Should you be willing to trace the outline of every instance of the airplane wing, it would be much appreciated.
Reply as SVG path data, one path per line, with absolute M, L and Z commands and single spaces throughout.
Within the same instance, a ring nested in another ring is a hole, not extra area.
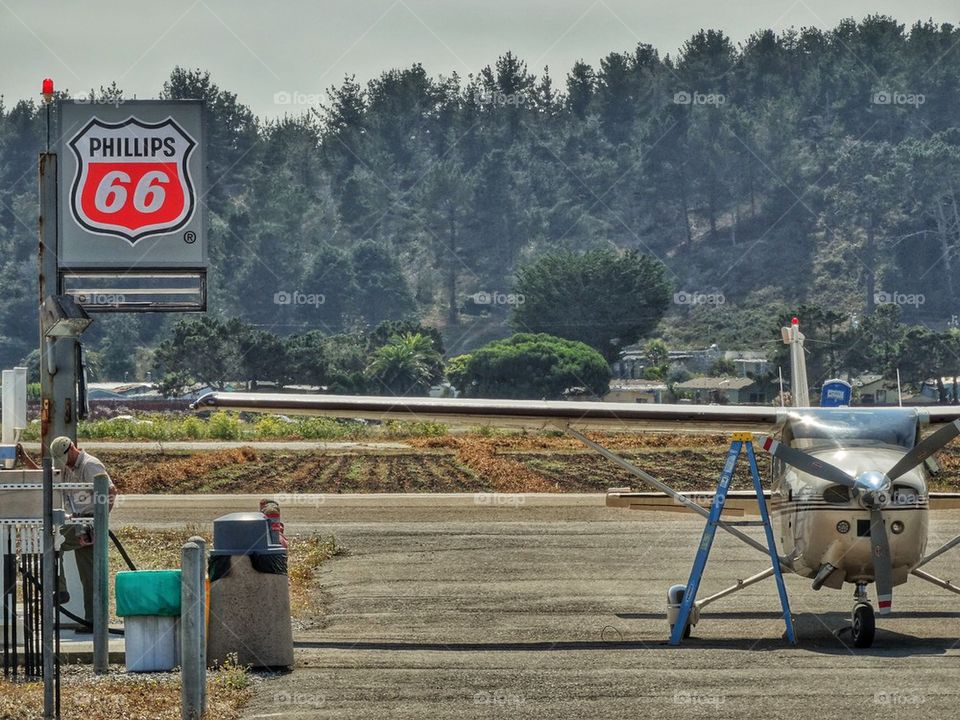
M 611 488 L 606 492 L 606 507 L 614 507 L 664 512 L 693 512 L 672 497 L 662 492 L 635 492 L 630 488 Z M 755 493 L 751 490 L 730 490 L 727 495 L 722 516 L 760 515 Z M 715 491 L 691 491 L 678 493 L 707 510 L 711 507 L 715 495 Z M 770 490 L 764 490 L 764 501 L 770 503 Z
M 191 407 L 196 410 L 219 409 L 235 411 L 385 420 L 430 421 L 529 428 L 535 429 L 551 426 L 613 430 L 658 429 L 670 430 L 688 424 L 696 424 L 706 431 L 730 432 L 769 429 L 786 419 L 785 410 L 771 406 L 752 406 L 684 405 L 559 401 L 461 399 L 303 394 L 214 392 L 201 397 Z
M 960 418 L 960 406 L 954 405 L 947 405 L 945 406 L 923 406 L 917 408 L 921 416 L 926 418 L 930 424 L 935 424 L 952 422 Z
M 942 492 L 932 491 L 928 493 L 929 507 L 930 510 L 941 510 L 956 509 L 960 508 L 960 493 Z

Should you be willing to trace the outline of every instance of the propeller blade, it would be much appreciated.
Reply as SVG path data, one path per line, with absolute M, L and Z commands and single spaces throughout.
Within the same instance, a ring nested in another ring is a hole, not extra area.
M 884 523 L 883 514 L 880 509 L 873 509 L 870 515 L 870 537 L 874 568 L 874 575 L 877 589 L 878 603 L 878 613 L 882 615 L 890 614 L 892 607 L 892 564 L 888 537 Z
M 761 436 L 760 439 L 763 449 L 784 462 L 801 471 L 828 481 L 852 488 L 856 487 L 856 478 L 835 466 L 820 460 L 802 451 L 790 447 L 781 443 L 770 436 Z
M 924 439 L 902 457 L 886 474 L 892 480 L 896 479 L 921 463 L 938 451 L 960 434 L 960 420 L 956 420 L 941 428 Z

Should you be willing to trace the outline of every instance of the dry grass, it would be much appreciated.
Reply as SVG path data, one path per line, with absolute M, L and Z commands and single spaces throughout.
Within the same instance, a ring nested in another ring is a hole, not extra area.
M 597 492 L 613 485 L 630 484 L 632 476 L 584 448 L 576 439 L 559 435 L 514 433 L 487 437 L 474 435 L 411 439 L 411 445 L 433 452 L 440 450 L 453 451 L 458 461 L 473 472 L 482 484 L 480 489 L 508 493 L 531 492 Z M 680 470 L 683 485 L 690 485 L 690 478 L 714 478 L 722 464 L 722 456 L 730 441 L 721 435 L 696 436 L 687 434 L 663 433 L 640 435 L 629 433 L 590 433 L 590 437 L 608 448 L 630 456 L 642 452 L 646 468 Z
M 558 484 L 545 479 L 543 475 L 533 470 L 523 463 L 499 454 L 497 445 L 485 440 L 473 438 L 456 438 L 456 453 L 458 461 L 470 469 L 489 486 L 492 491 L 502 493 L 540 492 L 545 493 L 562 491 Z
M 61 687 L 62 717 L 89 720 L 180 720 L 181 690 L 179 673 L 121 674 L 116 672 L 103 676 L 95 676 L 88 668 L 64 668 Z M 237 719 L 251 694 L 250 679 L 245 669 L 230 665 L 218 670 L 208 672 L 208 717 L 229 720 Z M 32 720 L 42 717 L 43 687 L 41 683 L 15 684 L 0 682 L 0 717 L 11 720 Z
M 334 536 L 325 537 L 312 535 L 304 539 L 291 542 L 291 554 L 289 560 L 288 570 L 290 581 L 291 611 L 295 617 L 312 616 L 319 607 L 318 595 L 315 591 L 315 572 L 325 562 L 333 557 L 344 553 L 344 549 L 338 545 Z
M 477 432 L 469 434 L 406 438 L 409 449 L 352 448 L 347 450 L 283 451 L 242 449 L 210 452 L 169 453 L 120 450 L 101 453 L 122 492 L 223 492 L 285 493 L 404 492 L 596 492 L 612 486 L 637 485 L 635 478 L 587 449 L 574 439 L 557 433 Z M 632 460 L 658 478 L 687 490 L 714 488 L 729 445 L 729 436 L 721 433 L 656 433 L 588 433 L 591 438 Z M 945 472 L 931 479 L 931 490 L 960 491 L 960 443 L 946 448 L 937 457 Z M 739 488 L 750 481 L 746 475 L 736 479 Z M 766 460 L 761 452 L 762 469 L 766 470 Z
M 516 432 L 487 435 L 483 434 L 451 435 L 439 437 L 414 437 L 406 439 L 406 443 L 414 447 L 435 449 L 442 448 L 455 449 L 463 441 L 473 444 L 480 444 L 503 452 L 516 451 L 586 451 L 585 446 L 579 441 L 567 435 L 549 432 L 537 433 Z M 705 446 L 729 446 L 729 434 L 709 433 L 704 434 L 659 432 L 644 433 L 620 432 L 590 432 L 585 434 L 591 439 L 612 450 L 636 450 L 650 448 L 701 448 Z
M 120 493 L 142 494 L 168 491 L 169 487 L 180 487 L 217 470 L 230 466 L 255 462 L 259 459 L 253 448 L 244 447 L 236 449 L 223 450 L 185 455 L 174 455 L 146 458 L 130 467 L 126 468 L 119 478 L 115 478 Z

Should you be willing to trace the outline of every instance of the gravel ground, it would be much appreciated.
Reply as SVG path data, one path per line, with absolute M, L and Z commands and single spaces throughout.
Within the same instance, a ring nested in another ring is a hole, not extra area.
M 685 582 L 703 521 L 681 514 L 649 514 L 603 507 L 599 496 L 566 496 L 568 503 L 540 503 L 535 496 L 435 498 L 299 503 L 288 497 L 283 519 L 296 531 L 333 534 L 348 552 L 322 566 L 316 592 L 323 595 L 324 621 L 297 633 L 297 667 L 293 672 L 256 683 L 247 718 L 484 718 L 496 716 L 543 718 L 727 717 L 731 718 L 952 717 L 958 704 L 960 661 L 957 598 L 915 579 L 896 589 L 894 616 L 880 620 L 875 648 L 854 651 L 831 632 L 847 622 L 852 592 L 812 591 L 806 579 L 787 577 L 800 643 L 795 649 L 784 644 L 774 584 L 767 580 L 709 608 L 688 643 L 679 648 L 666 647 L 665 594 L 670 584 Z M 115 521 L 161 526 L 172 521 L 205 523 L 248 500 L 207 495 L 203 505 L 169 496 L 157 505 L 151 498 L 135 499 L 116 510 Z M 762 568 L 763 556 L 727 537 L 719 537 L 700 593 L 713 592 Z M 932 516 L 931 546 L 960 532 L 960 512 L 948 511 Z M 955 554 L 931 562 L 930 571 L 947 578 L 954 576 Z

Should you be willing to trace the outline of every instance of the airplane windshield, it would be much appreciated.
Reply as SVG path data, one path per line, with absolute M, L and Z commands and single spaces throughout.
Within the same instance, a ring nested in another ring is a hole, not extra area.
M 794 440 L 807 440 L 801 445 L 840 444 L 847 440 L 873 444 L 896 446 L 909 449 L 915 445 L 917 428 L 917 415 L 913 409 L 885 409 L 880 410 L 850 409 L 829 409 L 791 410 L 788 428 Z

